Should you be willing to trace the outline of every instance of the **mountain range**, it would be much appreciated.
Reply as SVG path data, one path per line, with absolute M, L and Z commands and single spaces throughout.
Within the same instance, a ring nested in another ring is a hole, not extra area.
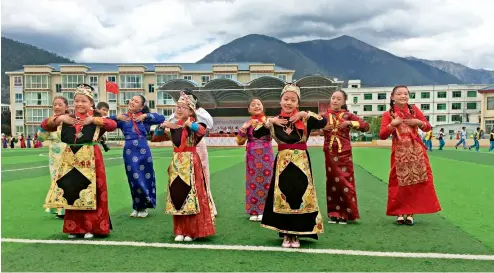
M 257 62 L 274 63 L 281 67 L 296 70 L 295 79 L 311 74 L 319 74 L 343 80 L 356 79 L 362 80 L 363 86 L 423 85 L 438 84 L 452 84 L 471 83 L 494 84 L 494 71 L 479 69 L 473 69 L 460 64 L 446 61 L 433 61 L 409 57 L 405 58 L 397 56 L 349 36 L 344 35 L 330 40 L 315 40 L 296 43 L 287 43 L 275 38 L 263 35 L 252 34 L 237 39 L 218 48 L 197 62 L 200 63 L 212 63 Z M 31 64 L 64 63 L 74 62 L 72 60 L 33 46 L 2 37 L 1 51 L 2 57 L 1 63 L 2 83 L 2 103 L 8 103 L 8 78 L 4 72 L 22 69 L 22 65 Z

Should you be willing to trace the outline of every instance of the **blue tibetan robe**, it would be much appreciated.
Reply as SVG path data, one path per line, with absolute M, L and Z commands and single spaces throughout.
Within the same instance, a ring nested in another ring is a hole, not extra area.
M 134 210 L 143 210 L 147 208 L 156 208 L 156 186 L 152 155 L 146 137 L 150 130 L 151 125 L 157 125 L 165 122 L 165 117 L 156 113 L 147 113 L 146 119 L 142 122 L 134 122 L 133 120 L 125 121 L 118 121 L 114 115 L 109 118 L 117 121 L 117 126 L 121 130 L 124 135 L 125 141 L 123 152 L 123 156 L 127 178 L 130 187 Z M 123 115 L 129 116 L 128 113 Z M 138 113 L 135 116 L 142 114 Z

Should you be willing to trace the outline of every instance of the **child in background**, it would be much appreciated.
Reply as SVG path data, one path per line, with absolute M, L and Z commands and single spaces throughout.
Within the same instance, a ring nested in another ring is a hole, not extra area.
M 100 113 L 102 117 L 108 117 L 109 110 L 109 106 L 108 103 L 104 102 L 99 102 L 96 107 L 97 109 Z M 110 149 L 106 142 L 107 140 L 106 133 L 103 135 L 102 135 L 99 141 L 105 152 L 108 152 Z

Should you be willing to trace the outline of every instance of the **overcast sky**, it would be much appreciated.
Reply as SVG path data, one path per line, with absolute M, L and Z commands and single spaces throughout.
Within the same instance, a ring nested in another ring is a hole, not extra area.
M 313 39 L 330 39 L 344 34 L 349 35 L 399 56 L 414 56 L 420 58 L 458 62 L 474 68 L 494 69 L 494 0 L 265 0 L 207 1 L 187 0 L 1 0 L 2 36 L 28 43 L 73 59 L 80 62 L 195 62 L 220 46 L 242 36 L 255 33 L 269 35 L 287 42 L 295 42 Z

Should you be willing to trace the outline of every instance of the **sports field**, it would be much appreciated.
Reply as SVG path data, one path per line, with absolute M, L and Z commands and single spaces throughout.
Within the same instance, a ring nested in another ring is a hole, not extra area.
M 42 207 L 50 182 L 48 167 L 48 149 L 3 149 L 1 157 L 2 175 L 1 258 L 3 271 L 240 271 L 475 271 L 494 271 L 494 153 L 448 150 L 429 153 L 434 175 L 436 187 L 443 211 L 434 215 L 416 215 L 416 226 L 396 226 L 393 217 L 385 216 L 390 149 L 354 148 L 354 158 L 359 206 L 362 218 L 357 224 L 331 225 L 325 222 L 324 231 L 318 241 L 302 240 L 300 249 L 282 249 L 277 233 L 260 227 L 259 223 L 250 222 L 244 211 L 245 176 L 244 149 L 209 149 L 212 190 L 218 210 L 216 236 L 191 243 L 174 243 L 173 238 L 172 217 L 164 214 L 164 199 L 167 180 L 166 169 L 170 161 L 171 149 L 160 148 L 152 149 L 158 186 L 158 209 L 150 211 L 150 216 L 144 219 L 130 218 L 131 207 L 130 192 L 124 171 L 121 148 L 114 147 L 110 152 L 104 153 L 108 180 L 110 213 L 114 229 L 109 238 L 88 240 L 70 240 L 61 232 L 62 221 L 44 212 Z M 309 152 L 311 156 L 319 204 L 326 216 L 324 158 L 322 148 L 311 148 Z

